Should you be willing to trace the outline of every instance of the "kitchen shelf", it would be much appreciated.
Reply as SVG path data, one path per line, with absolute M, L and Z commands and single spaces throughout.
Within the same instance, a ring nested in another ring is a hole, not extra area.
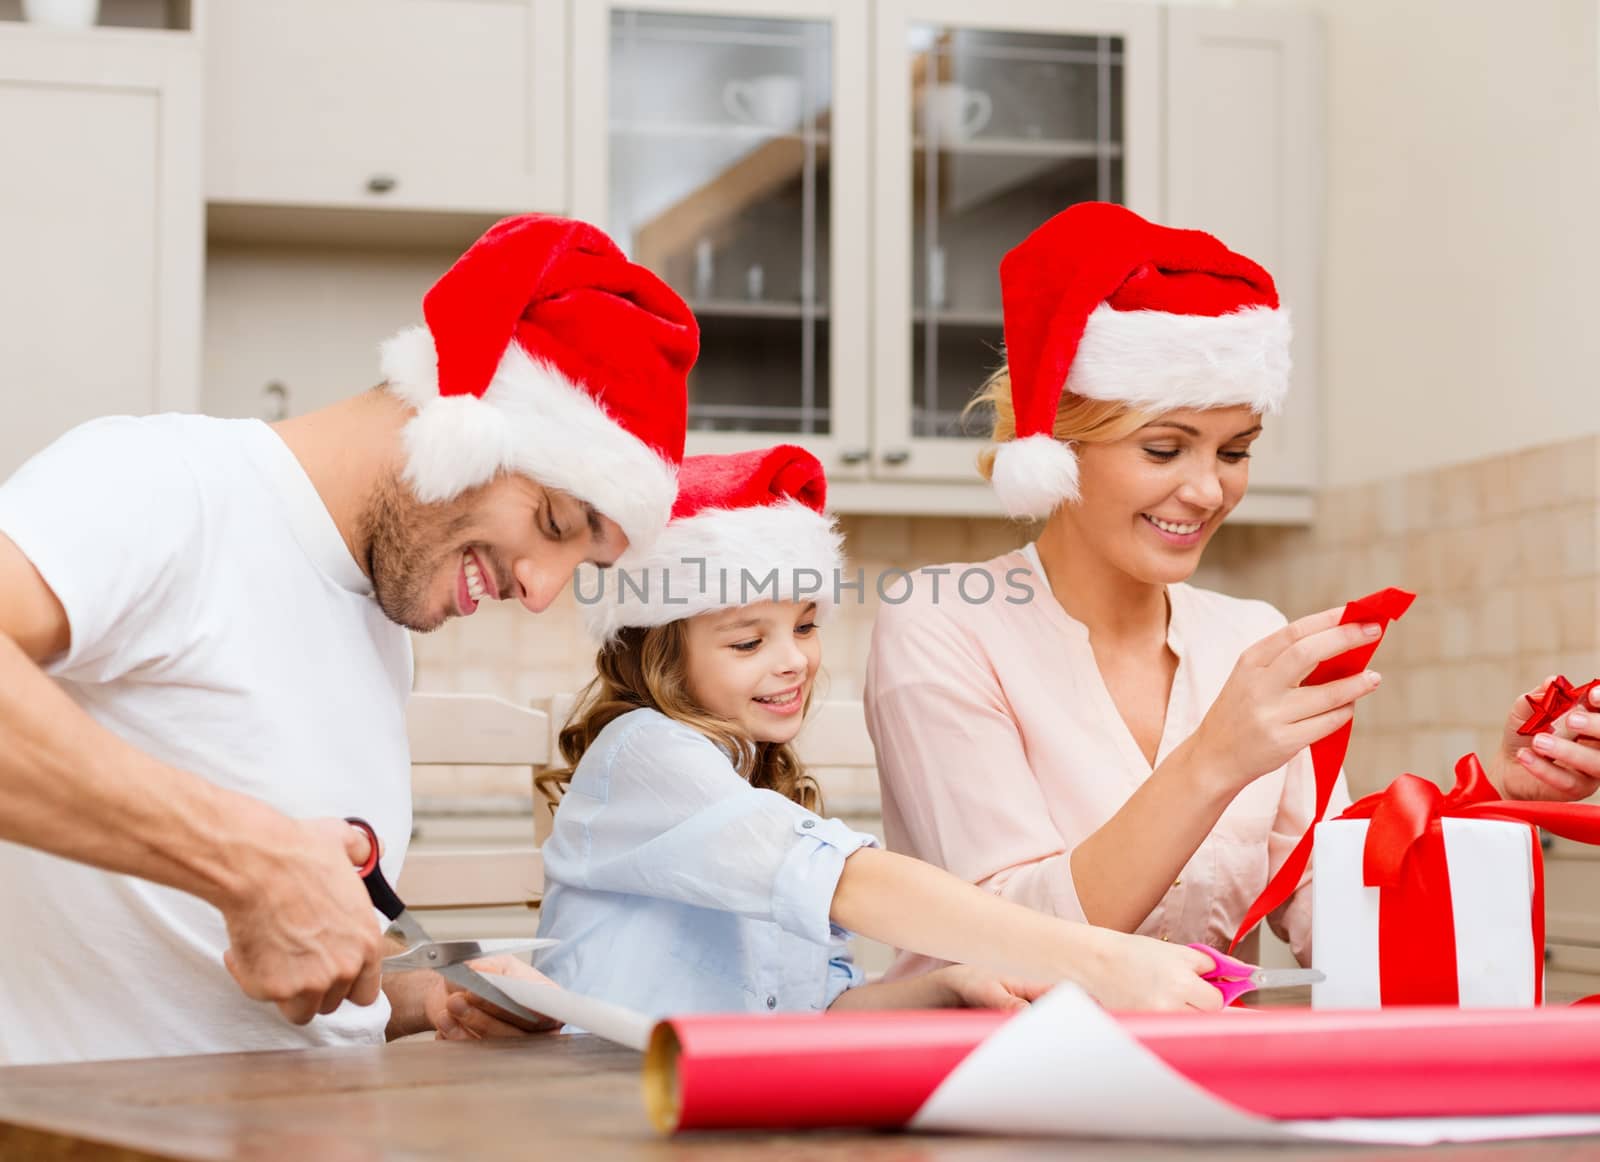
M 723 300 L 689 301 L 690 308 L 697 317 L 785 319 L 800 319 L 806 317 L 817 319 L 826 319 L 829 313 L 826 306 L 817 305 L 807 306 L 799 302 Z
M 1102 144 L 1092 140 L 1062 140 L 1023 138 L 977 137 L 954 142 L 939 141 L 933 145 L 937 152 L 962 155 L 1029 157 L 1068 159 L 1099 159 L 1116 160 L 1122 157 L 1123 152 L 1121 143 Z M 925 155 L 929 147 L 928 139 L 918 136 L 913 139 L 913 148 L 916 154 Z
M 924 324 L 931 321 L 939 325 L 980 327 L 985 328 L 999 328 L 1003 326 L 1003 314 L 998 310 L 937 309 L 932 312 L 919 308 L 912 312 L 913 323 Z
M 790 139 L 825 147 L 830 138 L 826 131 L 793 128 L 785 129 L 734 122 L 628 122 L 611 124 L 607 129 L 614 135 L 643 138 L 666 139 L 670 138 L 741 140 L 756 142 Z

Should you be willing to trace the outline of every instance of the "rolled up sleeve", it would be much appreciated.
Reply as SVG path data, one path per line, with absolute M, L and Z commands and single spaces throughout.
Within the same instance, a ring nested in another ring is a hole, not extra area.
M 829 943 L 831 902 L 846 859 L 875 838 L 817 815 L 773 791 L 753 787 L 738 774 L 725 754 L 705 737 L 654 712 L 634 712 L 641 715 L 597 763 L 578 774 L 568 792 L 546 854 L 547 872 L 554 878 L 586 889 L 641 895 L 772 922 L 797 936 L 819 944 Z
M 825 991 L 824 1008 L 830 1008 L 843 993 L 866 982 L 866 975 L 854 962 L 845 943 L 852 934 L 835 924 L 832 929 L 832 940 L 839 945 L 838 952 L 829 960 L 827 985 Z

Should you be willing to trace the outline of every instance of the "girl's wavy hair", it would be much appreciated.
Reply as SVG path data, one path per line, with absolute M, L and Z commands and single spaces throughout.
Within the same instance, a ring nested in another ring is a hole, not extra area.
M 736 771 L 755 787 L 773 790 L 813 812 L 822 812 L 821 791 L 789 744 L 760 743 L 750 738 L 737 724 L 713 714 L 697 704 L 688 691 L 686 676 L 688 622 L 684 618 L 660 626 L 626 628 L 597 654 L 597 677 L 587 686 L 559 736 L 559 749 L 566 766 L 537 775 L 536 785 L 552 807 L 558 804 L 580 760 L 601 732 L 612 720 L 638 708 L 652 708 L 702 733 L 730 754 Z M 811 697 L 809 693 L 802 714 L 809 712 Z

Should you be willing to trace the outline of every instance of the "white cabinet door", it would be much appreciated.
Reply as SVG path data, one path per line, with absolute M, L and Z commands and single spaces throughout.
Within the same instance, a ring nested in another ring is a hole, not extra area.
M 606 227 L 631 256 L 663 277 L 689 302 L 701 325 L 701 356 L 689 380 L 689 451 L 718 453 L 783 440 L 802 444 L 820 458 L 833 480 L 861 479 L 868 461 L 869 177 L 867 6 L 860 0 L 581 0 L 574 10 L 573 213 Z
M 212 0 L 206 19 L 206 193 L 214 201 L 246 203 L 504 212 L 557 211 L 565 207 L 565 3 L 556 0 Z
M 1268 418 L 1252 453 L 1251 494 L 1304 493 L 1315 487 L 1318 477 L 1320 218 L 1323 185 L 1320 162 L 1322 73 L 1317 20 L 1313 13 L 1291 10 L 1236 9 L 1222 10 L 1181 7 L 1168 12 L 1167 163 L 1166 220 L 1170 225 L 1206 229 L 1273 272 L 1283 302 L 1291 309 L 1294 329 L 1292 387 L 1282 415 Z
M 203 216 L 199 177 L 198 48 L 188 35 L 94 30 L 93 34 L 66 34 L 18 25 L 0 26 L 0 271 L 0 413 L 0 479 L 71 426 L 99 415 L 196 409 Z
M 881 481 L 978 481 L 974 460 L 987 427 L 984 416 L 964 416 L 964 407 L 1001 361 L 1002 323 L 997 270 L 1002 256 L 1051 215 L 1075 201 L 1112 200 L 1159 218 L 1162 168 L 1160 10 L 1153 5 L 1085 0 L 878 0 L 874 55 L 876 137 L 873 203 L 874 307 L 874 479 Z

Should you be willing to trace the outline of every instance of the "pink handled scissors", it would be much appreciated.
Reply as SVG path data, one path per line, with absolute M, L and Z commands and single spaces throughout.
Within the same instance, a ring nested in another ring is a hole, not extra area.
M 1213 969 L 1202 974 L 1202 978 L 1215 986 L 1223 996 L 1224 1005 L 1230 1005 L 1240 997 L 1256 990 L 1293 987 L 1317 983 L 1326 979 L 1325 974 L 1315 969 L 1264 969 L 1235 959 L 1208 946 L 1196 943 L 1187 946 L 1211 957 L 1215 965 Z

